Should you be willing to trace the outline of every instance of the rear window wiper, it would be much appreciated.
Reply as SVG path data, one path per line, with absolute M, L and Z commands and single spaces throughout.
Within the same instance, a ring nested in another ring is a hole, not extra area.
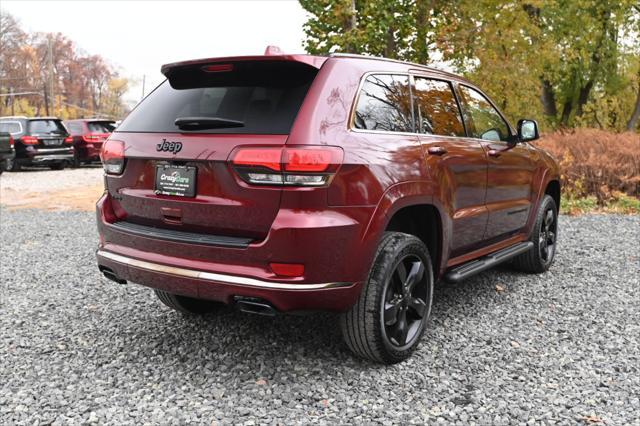
M 229 128 L 244 127 L 244 122 L 242 121 L 216 117 L 179 117 L 174 122 L 175 125 L 182 130 L 202 130 L 206 129 Z

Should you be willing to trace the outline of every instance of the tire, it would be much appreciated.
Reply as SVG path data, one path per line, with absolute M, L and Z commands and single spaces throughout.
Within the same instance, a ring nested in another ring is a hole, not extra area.
M 58 163 L 54 163 L 49 165 L 49 168 L 52 170 L 62 170 L 66 167 L 66 163 L 64 162 L 60 162 Z
M 378 247 L 371 270 L 356 304 L 347 312 L 341 315 L 340 324 L 343 337 L 347 345 L 356 355 L 372 361 L 387 364 L 393 364 L 407 359 L 417 347 L 424 332 L 431 309 L 434 282 L 431 258 L 427 248 L 421 240 L 412 235 L 396 232 L 387 232 L 383 237 Z
M 218 308 L 220 304 L 212 301 L 198 299 L 177 295 L 160 290 L 154 289 L 155 293 L 162 303 L 175 310 L 184 314 L 195 315 L 200 315 L 212 312 Z
M 558 224 L 558 212 L 556 204 L 553 198 L 549 195 L 545 195 L 536 214 L 536 220 L 531 235 L 530 240 L 534 245 L 533 249 L 516 257 L 513 261 L 513 266 L 518 270 L 529 273 L 542 273 L 548 270 L 554 261 L 557 246 Z
M 7 159 L 5 163 L 5 167 L 6 171 L 17 172 L 21 171 L 21 164 L 19 163 L 14 159 Z

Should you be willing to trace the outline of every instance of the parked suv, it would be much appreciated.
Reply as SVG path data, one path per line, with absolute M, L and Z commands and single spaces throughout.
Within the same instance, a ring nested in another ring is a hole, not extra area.
M 7 170 L 14 171 L 19 171 L 22 166 L 39 165 L 45 165 L 54 170 L 60 170 L 73 160 L 73 151 L 72 140 L 67 130 L 60 119 L 53 117 L 43 117 L 29 118 L 21 116 L 13 117 L 0 117 L 0 132 L 7 132 L 12 135 L 15 145 L 15 159 L 7 161 Z
M 555 257 L 560 186 L 558 166 L 547 153 L 529 143 L 539 136 L 535 120 L 521 120 L 515 130 L 480 88 L 457 76 L 420 65 L 351 55 L 269 55 L 206 59 L 163 65 L 162 70 L 167 79 L 133 110 L 103 146 L 106 191 L 96 206 L 100 239 L 97 262 L 104 275 L 119 283 L 131 281 L 154 288 L 159 299 L 170 308 L 190 314 L 214 311 L 218 302 L 233 304 L 244 311 L 262 314 L 315 310 L 339 311 L 344 339 L 354 353 L 377 362 L 392 363 L 406 359 L 416 347 L 428 324 L 434 284 L 440 280 L 459 281 L 508 260 L 521 270 L 538 274 L 547 270 Z
M 65 120 L 64 123 L 73 138 L 74 154 L 73 165 L 77 167 L 84 163 L 89 163 L 99 161 L 99 155 L 104 140 L 112 133 L 115 128 L 115 121 L 106 119 L 92 118 L 94 119 L 85 119 Z
M 0 174 L 7 169 L 7 164 L 11 165 L 11 163 L 15 157 L 14 141 L 12 135 L 7 132 L 0 132 Z

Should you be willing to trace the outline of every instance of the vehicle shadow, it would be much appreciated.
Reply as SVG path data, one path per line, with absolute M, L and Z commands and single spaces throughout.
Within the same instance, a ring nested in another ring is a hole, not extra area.
M 342 341 L 337 314 L 325 313 L 312 313 L 305 315 L 280 315 L 273 318 L 242 313 L 230 307 L 222 307 L 218 312 L 200 317 L 184 316 L 165 309 L 151 321 L 147 318 L 129 318 L 127 325 L 128 331 L 124 347 L 135 347 L 138 356 L 145 353 L 150 356 L 163 352 L 163 358 L 172 364 L 179 360 L 188 368 L 209 363 L 216 366 L 217 361 L 224 359 L 225 364 L 234 363 L 243 364 L 248 370 L 261 371 L 265 374 L 283 364 L 294 366 L 301 362 L 307 366 L 310 362 L 319 363 L 326 373 L 332 370 L 341 371 L 346 367 L 364 371 L 385 367 L 354 357 Z M 507 281 L 509 275 L 518 273 L 503 267 L 479 275 L 457 284 L 439 282 L 434 291 L 432 315 L 424 340 L 436 340 L 447 333 L 441 317 L 474 316 L 474 306 L 485 306 L 499 302 L 496 298 L 496 284 Z M 430 350 L 424 343 L 418 350 Z M 164 309 L 157 304 L 156 309 Z

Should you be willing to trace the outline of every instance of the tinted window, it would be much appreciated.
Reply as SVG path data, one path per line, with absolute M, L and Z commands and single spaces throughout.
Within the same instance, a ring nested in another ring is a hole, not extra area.
M 8 121 L 4 122 L 0 122 L 0 132 L 7 132 L 13 134 L 18 134 L 22 132 L 22 126 L 20 122 L 16 121 Z
M 87 125 L 89 132 L 96 133 L 112 133 L 115 128 L 114 122 L 104 121 L 100 121 L 98 122 L 88 122 Z
M 450 84 L 447 82 L 419 77 L 415 77 L 414 99 L 415 97 L 414 111 L 416 119 L 416 130 L 421 133 L 449 136 L 465 136 L 465 131 L 459 109 Z
M 60 120 L 51 120 L 44 119 L 40 120 L 29 120 L 29 132 L 32 134 L 66 134 L 67 132 Z
M 354 120 L 354 126 L 359 129 L 405 132 L 413 132 L 413 121 L 411 117 L 411 108 L 408 76 L 400 75 L 371 75 L 366 80 L 359 95 Z
M 462 97 L 462 107 L 470 137 L 488 140 L 505 141 L 509 139 L 510 135 L 509 128 L 498 112 L 489 102 L 484 96 L 475 90 L 461 85 L 460 90 Z
M 83 133 L 82 124 L 77 122 L 71 122 L 73 123 L 65 122 L 66 126 L 69 130 L 71 134 L 78 135 L 79 135 Z
M 170 80 L 164 82 L 130 113 L 118 127 L 118 131 L 127 132 L 183 132 L 174 123 L 177 118 L 202 117 L 241 121 L 245 124 L 240 127 L 223 127 L 191 130 L 187 132 L 208 133 L 276 134 L 288 134 L 317 70 L 296 63 L 274 64 L 235 64 L 232 72 L 203 74 L 199 67 L 194 70 L 177 71 L 169 76 Z

